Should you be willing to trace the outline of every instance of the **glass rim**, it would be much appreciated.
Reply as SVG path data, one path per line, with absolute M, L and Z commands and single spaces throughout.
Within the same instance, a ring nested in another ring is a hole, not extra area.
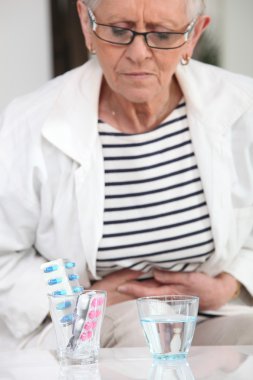
M 189 302 L 194 301 L 199 301 L 199 296 L 189 295 L 181 294 L 183 295 L 168 295 L 154 296 L 150 296 L 140 297 L 136 299 L 137 302 L 141 302 L 155 300 L 153 301 L 159 300 L 176 302 L 189 301 Z
M 93 292 L 93 291 L 97 293 L 101 293 L 107 296 L 107 292 L 106 290 L 94 289 L 83 289 L 81 292 L 72 294 L 57 294 L 47 293 L 47 296 L 50 298 L 56 298 L 73 297 L 77 297 L 82 294 Z

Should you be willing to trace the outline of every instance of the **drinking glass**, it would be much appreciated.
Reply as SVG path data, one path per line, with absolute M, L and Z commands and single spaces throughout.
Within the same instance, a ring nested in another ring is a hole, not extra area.
M 137 299 L 137 306 L 141 324 L 151 353 L 154 359 L 167 359 L 171 360 L 180 359 L 184 359 L 187 357 L 191 344 L 195 329 L 197 317 L 199 301 L 199 298 L 195 296 L 181 295 L 169 295 L 165 296 L 144 297 Z
M 97 362 L 100 345 L 100 334 L 106 303 L 106 292 L 98 290 L 86 290 L 79 294 L 65 295 L 55 295 L 49 294 L 50 312 L 52 319 L 56 336 L 58 356 L 62 366 L 70 366 L 88 364 L 92 364 Z

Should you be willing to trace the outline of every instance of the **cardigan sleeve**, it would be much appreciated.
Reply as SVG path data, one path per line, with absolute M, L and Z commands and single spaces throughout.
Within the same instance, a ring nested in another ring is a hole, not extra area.
M 17 115 L 15 106 L 11 106 L 0 120 L 0 314 L 1 326 L 3 325 L 17 338 L 22 338 L 36 329 L 48 314 L 48 303 L 45 288 L 39 266 L 46 260 L 35 250 L 36 230 L 40 211 L 39 202 L 35 194 L 32 178 L 28 181 L 30 156 L 28 160 L 29 134 L 25 137 L 23 113 L 21 117 Z
M 249 293 L 253 296 L 253 105 L 248 110 L 235 124 L 232 131 L 231 136 L 233 157 L 234 175 L 232 190 L 232 200 L 235 208 L 236 224 L 236 237 L 238 249 L 238 253 L 232 262 L 227 266 L 226 271 L 230 273 L 240 281 L 245 286 Z

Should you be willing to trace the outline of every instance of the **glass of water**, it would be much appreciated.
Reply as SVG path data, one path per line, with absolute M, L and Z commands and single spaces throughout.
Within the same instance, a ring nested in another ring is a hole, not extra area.
M 191 344 L 195 329 L 198 311 L 199 302 L 199 298 L 195 296 L 181 295 L 169 295 L 165 296 L 144 297 L 137 299 L 137 305 L 141 324 L 152 355 L 154 359 L 167 359 L 171 360 L 184 359 L 187 357 Z

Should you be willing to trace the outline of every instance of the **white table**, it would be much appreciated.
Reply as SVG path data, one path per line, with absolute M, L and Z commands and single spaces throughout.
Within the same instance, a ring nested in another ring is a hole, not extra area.
M 134 379 L 143 380 L 205 380 L 253 380 L 253 346 L 244 346 L 216 347 L 212 347 L 192 347 L 188 359 L 189 365 L 188 374 L 184 368 L 172 368 L 166 365 L 162 361 L 162 366 L 152 367 L 152 360 L 147 348 L 125 348 L 101 349 L 98 366 L 90 370 L 86 367 L 81 373 L 70 371 L 62 374 L 54 351 L 30 350 L 4 352 L 0 352 L 0 379 L 3 380 L 130 380 Z

